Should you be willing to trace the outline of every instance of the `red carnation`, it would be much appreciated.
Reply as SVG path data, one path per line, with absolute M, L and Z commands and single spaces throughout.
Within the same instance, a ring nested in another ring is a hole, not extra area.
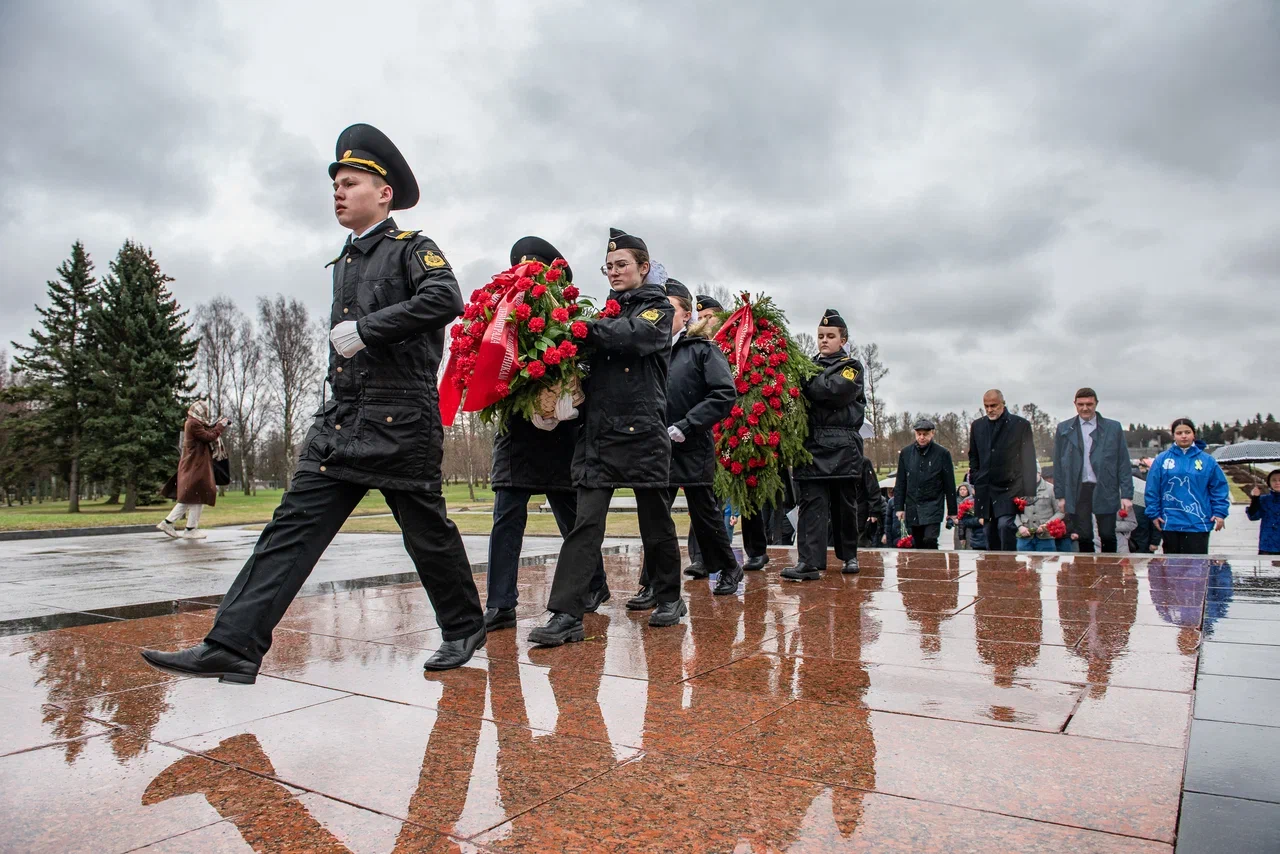
M 711 430 L 713 436 L 717 441 L 720 437 L 721 433 L 721 428 L 719 422 L 713 424 Z
M 743 381 L 739 381 L 736 385 L 736 389 L 739 394 L 745 394 L 749 391 L 749 387 L 747 383 Z
M 723 427 L 727 429 L 732 427 L 734 423 L 734 418 L 730 416 L 731 417 L 727 417 L 721 422 Z
M 725 468 L 729 468 L 731 461 L 730 457 L 723 456 L 719 458 L 720 465 Z
M 566 307 L 570 314 L 571 315 L 576 315 L 581 311 L 581 307 L 579 303 L 573 302 L 575 303 L 569 303 Z
M 534 333 L 540 333 L 544 331 L 546 324 L 545 319 L 541 317 L 533 317 L 528 320 L 527 328 Z
M 553 267 L 546 272 L 546 280 L 553 283 L 559 280 L 563 274 L 559 268 Z
M 562 258 L 556 258 L 552 263 L 552 267 L 557 268 L 563 268 L 568 266 L 567 261 Z
M 1128 518 L 1129 512 L 1125 509 L 1122 508 L 1118 513 L 1119 518 L 1124 519 Z
M 482 301 L 487 295 L 485 290 L 482 288 L 473 291 L 470 297 L 470 302 L 474 303 Z
M 739 462 L 735 461 L 731 463 L 730 470 L 732 474 L 737 475 L 741 475 L 743 471 L 743 465 Z
M 896 543 L 896 547 L 900 549 L 912 549 L 914 546 L 914 539 L 910 534 L 899 539 Z
M 768 444 L 773 447 L 779 446 L 781 438 L 779 431 L 772 431 L 769 435 L 768 440 Z
M 533 261 L 525 262 L 526 271 L 530 276 L 535 276 L 542 272 L 545 266 L 540 261 Z
M 745 425 L 738 427 L 737 434 L 739 437 L 743 437 L 747 436 L 750 432 L 750 428 Z
M 580 293 L 579 289 L 573 285 L 568 285 L 563 290 L 563 295 L 566 300 L 573 301 L 577 299 Z
M 752 413 L 757 415 L 761 414 L 765 412 L 766 408 L 763 402 L 758 401 L 752 404 Z
M 546 371 L 546 367 L 542 361 L 536 360 L 532 360 L 526 367 L 529 377 L 533 379 L 539 379 L 545 375 Z
M 758 320 L 757 325 L 760 329 L 768 329 L 770 325 L 768 319 L 763 317 Z
M 966 499 L 960 503 L 957 513 L 957 518 L 963 518 L 974 508 L 974 502 L 970 499 Z
M 539 284 L 535 284 L 530 292 L 533 299 L 541 298 L 546 293 L 547 289 L 545 285 Z
M 1027 502 L 1025 498 L 1015 497 L 1013 503 L 1017 512 L 1021 514 L 1025 512 L 1027 506 Z
M 467 305 L 464 309 L 463 318 L 469 320 L 477 318 L 481 314 L 482 310 L 480 306 L 474 303 Z
M 787 389 L 789 396 L 793 398 L 799 398 L 801 393 L 799 388 L 794 386 Z
M 777 373 L 773 367 L 766 367 L 765 372 L 766 376 L 773 377 L 777 375 Z
M 558 349 L 562 358 L 571 358 L 576 356 L 578 352 L 578 346 L 567 340 L 561 342 Z
M 1051 519 L 1045 526 L 1046 532 L 1054 539 L 1063 539 L 1067 534 L 1067 528 L 1065 522 L 1061 519 Z
M 518 320 L 523 321 L 528 320 L 532 312 L 531 307 L 527 304 L 522 303 L 516 308 L 514 313 Z
M 450 327 L 450 338 L 456 339 L 462 336 L 465 331 L 461 324 L 456 324 Z
M 746 419 L 749 425 L 753 426 L 757 426 L 759 423 L 759 416 L 754 414 L 750 414 Z
M 576 321 L 570 326 L 571 334 L 576 338 L 585 338 L 588 333 L 588 327 L 586 323 L 582 321 Z
M 510 393 L 510 388 L 508 383 L 504 382 L 498 382 L 495 386 L 495 391 L 499 397 L 506 398 Z
M 621 312 L 621 307 L 617 300 L 610 299 L 606 301 L 604 308 L 601 313 L 603 317 L 617 317 Z
M 758 353 L 751 355 L 751 365 L 754 367 L 758 367 L 764 364 L 764 358 Z
M 728 440 L 728 444 L 731 448 L 735 449 L 739 446 L 740 442 L 737 436 L 730 436 Z
M 782 400 L 778 397 L 774 396 L 769 398 L 769 406 L 775 410 L 781 410 L 782 406 Z
M 766 438 L 764 434 L 760 433 L 756 433 L 753 437 L 754 443 L 758 446 L 762 446 L 766 443 Z
M 534 280 L 526 275 L 518 279 L 515 286 L 521 291 L 527 291 L 534 286 Z
M 762 375 L 758 372 L 752 371 L 749 376 L 750 383 L 753 385 L 759 385 L 763 379 Z
M 563 323 L 568 322 L 569 318 L 569 313 L 566 308 L 560 307 L 552 310 L 551 315 L 552 319 L 558 322 Z
M 745 480 L 746 485 L 750 488 L 755 488 L 758 483 L 757 477 L 753 475 L 749 475 Z
M 543 355 L 543 360 L 545 364 L 554 366 L 560 363 L 562 357 L 560 351 L 556 348 L 548 348 Z
M 744 416 L 744 411 L 740 405 L 734 405 L 731 410 L 731 415 L 736 418 Z

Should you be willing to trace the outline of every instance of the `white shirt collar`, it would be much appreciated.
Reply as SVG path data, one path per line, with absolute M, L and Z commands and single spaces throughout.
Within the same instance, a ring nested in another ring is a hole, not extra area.
M 390 218 L 389 217 L 372 226 L 364 232 L 358 235 L 357 236 L 353 230 L 352 234 L 352 239 L 355 240 L 361 239 L 376 231 L 388 222 Z

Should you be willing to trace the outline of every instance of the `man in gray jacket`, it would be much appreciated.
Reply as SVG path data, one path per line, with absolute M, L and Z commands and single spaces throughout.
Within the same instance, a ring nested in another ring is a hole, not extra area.
M 1096 517 L 1102 552 L 1117 552 L 1116 515 L 1122 509 L 1132 514 L 1133 483 L 1125 433 L 1120 423 L 1097 414 L 1098 397 L 1094 390 L 1086 387 L 1077 391 L 1075 398 L 1077 417 L 1061 422 L 1056 430 L 1053 462 L 1056 475 L 1054 484 L 1059 510 L 1070 515 L 1072 530 L 1079 534 L 1079 547 L 1082 552 L 1092 552 L 1094 548 L 1094 521 Z

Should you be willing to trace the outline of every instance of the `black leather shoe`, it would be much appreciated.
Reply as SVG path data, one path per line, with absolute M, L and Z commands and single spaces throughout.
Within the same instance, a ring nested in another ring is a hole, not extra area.
M 858 560 L 855 556 L 845 561 L 842 570 L 842 574 L 857 574 L 860 570 Z
M 517 623 L 516 608 L 486 608 L 484 618 L 487 631 L 493 631 L 515 627 Z
M 487 630 L 483 627 L 470 636 L 457 640 L 445 641 L 437 651 L 424 662 L 424 670 L 440 671 L 457 668 L 469 661 L 477 650 L 485 646 L 487 635 Z
M 195 646 L 175 652 L 169 652 L 147 649 L 141 650 L 141 655 L 148 664 L 157 669 L 174 675 L 211 678 L 217 677 L 221 683 L 254 684 L 259 670 L 259 665 L 231 650 L 215 643 L 203 642 Z
M 534 629 L 529 633 L 529 641 L 535 645 L 546 646 L 558 646 L 568 642 L 580 642 L 584 640 L 585 634 L 581 618 L 563 613 L 553 613 L 547 624 Z
M 584 610 L 589 613 L 595 613 L 601 605 L 608 601 L 612 597 L 607 584 L 597 590 L 589 592 Z
M 690 564 L 684 571 L 684 575 L 697 579 L 709 577 L 710 573 L 703 562 L 699 561 Z
M 736 594 L 739 585 L 743 578 L 743 568 L 736 566 L 729 570 L 722 570 L 719 574 L 716 586 L 713 591 L 714 595 L 729 595 Z
M 651 610 L 657 606 L 657 601 L 654 593 L 651 588 L 644 587 L 633 597 L 627 601 L 626 606 L 627 610 Z
M 767 554 L 755 556 L 749 556 L 742 567 L 744 571 L 758 571 L 763 570 L 770 560 Z
M 801 562 L 794 566 L 785 568 L 780 574 L 782 578 L 793 581 L 819 580 L 822 576 L 822 570 Z
M 656 609 L 649 619 L 649 625 L 655 627 L 665 627 L 677 624 L 681 618 L 687 615 L 688 611 L 683 599 L 678 599 L 672 602 L 658 604 Z

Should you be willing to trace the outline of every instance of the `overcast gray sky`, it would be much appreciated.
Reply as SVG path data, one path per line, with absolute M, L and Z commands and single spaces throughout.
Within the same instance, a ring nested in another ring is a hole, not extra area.
M 0 4 L 0 111 L 11 130 L 4 149 L 0 347 L 25 338 L 48 279 L 80 238 L 102 272 L 126 237 L 150 245 L 186 307 L 225 293 L 249 309 L 258 295 L 283 292 L 326 314 L 331 284 L 324 267 L 346 236 L 332 217 L 327 169 L 337 132 L 354 121 L 372 122 L 393 137 L 417 173 L 424 200 L 396 220 L 437 240 L 469 292 L 504 265 L 509 244 L 526 233 L 542 234 L 563 250 L 591 295 L 606 290 L 596 269 L 611 224 L 640 235 L 675 277 L 774 294 L 798 331 L 811 329 L 827 305 L 842 310 L 857 342 L 878 341 L 891 373 L 883 388 L 894 410 L 974 410 L 990 385 L 1065 418 L 1077 385 L 1098 387 L 1102 413 L 1128 421 L 1241 416 L 1280 409 L 1280 294 L 1280 6 L 1273 0 L 1132 2 L 827 2 L 466 2 L 354 7 L 349 3 L 48 2 Z

